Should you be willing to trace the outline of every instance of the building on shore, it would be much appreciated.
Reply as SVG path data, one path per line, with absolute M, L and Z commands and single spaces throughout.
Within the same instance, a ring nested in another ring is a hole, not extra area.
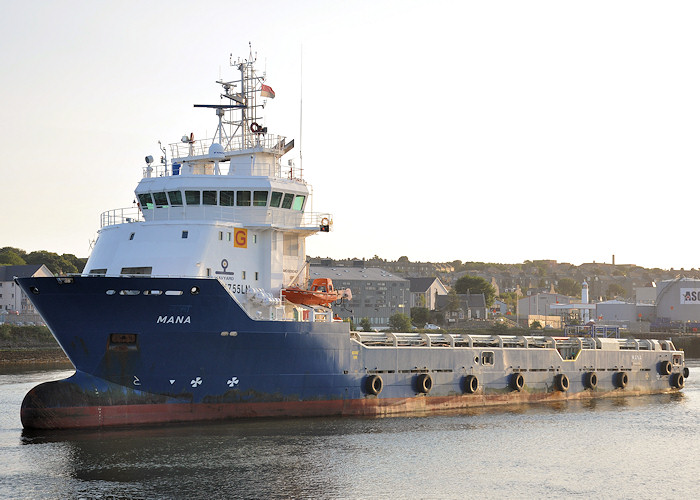
M 423 278 L 409 278 L 410 284 L 410 290 L 411 294 L 410 307 L 423 307 L 432 311 L 436 310 L 438 297 L 447 295 L 448 291 L 439 278 L 433 277 L 427 277 Z
M 333 304 L 333 312 L 342 319 L 350 318 L 357 325 L 364 318 L 368 318 L 373 329 L 388 329 L 389 318 L 396 313 L 401 313 L 410 317 L 410 304 L 411 296 L 409 280 L 396 276 L 383 269 L 359 267 L 331 267 L 311 265 L 309 269 L 309 278 L 311 282 L 318 278 L 331 278 L 336 289 L 350 288 L 352 295 L 352 300 Z
M 0 266 L 0 322 L 17 323 L 43 323 L 40 317 L 29 300 L 19 286 L 14 283 L 14 278 L 33 277 L 49 277 L 54 275 L 45 265 L 41 264 L 38 265 L 32 264 L 30 265 L 14 265 Z

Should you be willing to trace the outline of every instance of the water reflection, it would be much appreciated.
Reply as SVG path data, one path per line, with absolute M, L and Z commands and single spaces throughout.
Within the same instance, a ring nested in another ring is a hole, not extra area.
M 402 417 L 251 420 L 214 424 L 162 426 L 88 431 L 22 432 L 16 422 L 5 428 L 1 459 L 5 466 L 0 472 L 0 492 L 11 497 L 40 498 L 84 497 L 185 498 L 459 498 L 478 495 L 505 497 L 578 496 L 603 497 L 623 490 L 628 497 L 648 496 L 654 484 L 667 484 L 667 470 L 676 470 L 673 487 L 679 497 L 693 493 L 700 466 L 686 458 L 700 453 L 700 444 L 695 437 L 700 430 L 700 381 L 692 374 L 683 393 L 650 396 L 597 399 L 446 412 L 438 415 Z M 16 407 L 2 410 L 13 419 L 27 385 L 34 385 L 26 381 L 3 386 L 0 394 Z M 567 464 L 576 474 L 552 474 L 552 464 Z M 676 449 L 677 453 L 664 454 L 663 467 L 658 460 L 659 450 Z M 618 467 L 623 456 L 626 474 L 609 474 Z

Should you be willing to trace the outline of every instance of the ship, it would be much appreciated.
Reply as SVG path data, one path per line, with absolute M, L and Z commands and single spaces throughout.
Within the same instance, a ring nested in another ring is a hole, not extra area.
M 357 331 L 332 313 L 332 298 L 304 301 L 307 237 L 332 231 L 333 214 L 311 211 L 311 189 L 300 166 L 284 158 L 294 147 L 294 140 L 270 133 L 262 113 L 276 95 L 265 75 L 255 71 L 256 56 L 252 52 L 246 58 L 229 61 L 234 80 L 220 78 L 220 103 L 195 105 L 215 112 L 218 121 L 214 137 L 198 140 L 192 132 L 161 150 L 160 163 L 147 155 L 133 206 L 102 212 L 97 238 L 83 272 L 73 275 L 16 279 L 74 366 L 76 372 L 66 379 L 42 383 L 29 391 L 21 406 L 21 422 L 26 429 L 69 429 L 216 421 L 257 417 L 380 416 L 423 414 L 490 406 L 675 392 L 681 390 L 688 373 L 683 353 L 669 340 L 606 338 L 587 336 L 485 335 L 440 331 L 423 332 Z

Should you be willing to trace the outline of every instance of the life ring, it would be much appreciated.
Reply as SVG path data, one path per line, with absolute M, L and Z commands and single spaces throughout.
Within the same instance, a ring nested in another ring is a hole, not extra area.
M 563 392 L 564 392 L 568 391 L 569 387 L 569 380 L 566 374 L 558 374 L 555 378 L 555 385 L 558 391 Z
M 328 217 L 323 217 L 321 220 L 321 226 L 327 226 L 329 225 L 329 221 Z
M 432 389 L 433 383 L 431 376 L 428 373 L 418 374 L 416 380 L 418 392 L 426 394 Z
M 597 386 L 597 376 L 595 372 L 587 372 L 584 377 L 584 383 L 585 387 L 592 390 L 596 388 Z
M 524 386 L 524 376 L 520 373 L 512 373 L 510 380 L 510 386 L 512 390 L 519 392 L 523 390 Z
M 628 382 L 628 377 L 627 373 L 623 372 L 617 372 L 615 375 L 616 382 L 616 386 L 621 389 L 623 389 L 627 386 Z
M 251 132 L 257 134 L 261 133 L 262 129 L 262 128 L 257 122 L 253 122 L 250 127 Z
M 467 375 L 464 379 L 464 392 L 471 394 L 476 393 L 479 387 L 479 382 L 477 377 L 473 375 Z
M 659 373 L 662 375 L 667 376 L 665 375 L 670 375 L 672 371 L 672 366 L 671 362 L 667 360 L 668 361 L 663 361 L 659 363 Z
M 688 367 L 684 367 L 683 370 L 683 375 L 686 380 L 689 376 L 690 371 Z
M 383 381 L 379 375 L 370 375 L 365 382 L 365 389 L 368 394 L 374 395 L 378 395 L 382 391 L 383 387 Z
M 675 373 L 671 378 L 671 382 L 673 387 L 680 389 L 684 388 L 684 381 L 685 381 L 684 377 L 682 373 Z

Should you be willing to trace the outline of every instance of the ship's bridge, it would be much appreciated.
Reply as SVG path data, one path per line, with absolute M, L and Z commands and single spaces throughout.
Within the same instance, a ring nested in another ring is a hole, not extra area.
M 333 221 L 329 213 L 312 213 L 306 210 L 310 202 L 310 188 L 302 177 L 302 172 L 291 161 L 284 167 L 278 158 L 293 147 L 293 141 L 288 144 L 282 136 L 269 137 L 256 137 L 252 147 L 246 148 L 239 137 L 235 144 L 226 143 L 226 150 L 213 140 L 191 141 L 171 145 L 171 152 L 180 155 L 168 165 L 153 166 L 149 161 L 143 172 L 143 177 L 135 191 L 137 207 L 112 210 L 102 213 L 101 226 L 140 221 L 169 221 L 207 220 L 238 223 L 247 227 L 269 227 L 302 232 L 328 231 Z

